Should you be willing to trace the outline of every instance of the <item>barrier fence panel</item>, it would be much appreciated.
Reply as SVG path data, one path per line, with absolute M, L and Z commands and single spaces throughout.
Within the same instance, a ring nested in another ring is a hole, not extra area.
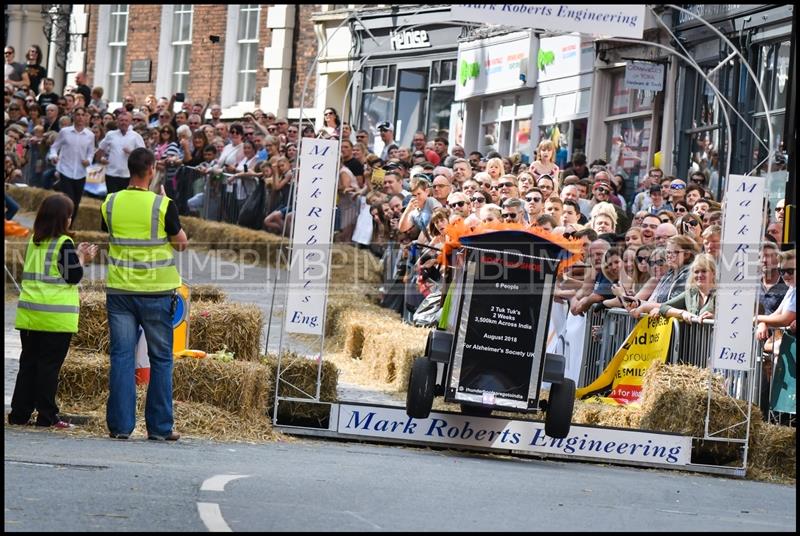
M 586 314 L 586 335 L 584 341 L 583 357 L 578 387 L 583 387 L 589 384 L 599 376 L 633 330 L 638 320 L 633 318 L 626 310 L 617 308 L 611 309 L 591 307 Z M 669 364 L 685 364 L 705 368 L 709 366 L 713 342 L 714 324 L 713 320 L 706 320 L 701 323 L 693 323 L 675 322 L 668 360 Z M 756 393 L 761 389 L 760 382 L 761 369 L 759 356 L 759 364 L 754 374 L 747 371 L 724 371 L 720 373 L 724 379 L 726 390 L 730 396 L 741 399 L 746 399 L 751 380 L 755 382 Z

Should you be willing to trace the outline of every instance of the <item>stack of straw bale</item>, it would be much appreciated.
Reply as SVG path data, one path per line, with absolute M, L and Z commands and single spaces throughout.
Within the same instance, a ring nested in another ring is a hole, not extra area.
M 796 480 L 796 428 L 760 422 L 751 438 L 748 467 L 748 477 L 781 482 L 792 482 Z
M 273 438 L 268 411 L 272 403 L 273 369 L 267 365 L 255 362 L 221 362 L 211 359 L 186 358 L 175 361 L 173 373 L 174 412 L 176 429 L 185 435 L 228 440 L 267 440 Z M 76 413 L 90 418 L 87 425 L 79 427 L 80 431 L 100 435 L 106 435 L 105 410 L 108 394 L 109 357 L 105 355 L 71 351 L 62 368 L 58 394 L 62 413 Z M 144 406 L 146 387 L 139 387 L 137 395 L 137 425 L 135 435 L 147 435 L 144 426 Z
M 243 255 L 245 260 L 264 265 L 277 265 L 281 248 L 287 244 L 286 239 L 260 230 L 255 230 L 231 224 L 204 220 L 199 218 L 184 216 L 181 220 L 182 226 L 189 237 L 191 246 L 219 250 L 230 250 Z
M 259 360 L 259 355 L 262 328 L 264 324 L 264 316 L 262 310 L 256 304 L 197 302 L 193 301 L 190 307 L 189 348 L 195 349 L 213 353 L 225 350 L 233 353 L 236 360 L 255 361 Z
M 26 187 L 9 185 L 7 192 L 20 206 L 22 211 L 31 212 L 36 212 L 44 199 L 57 193 L 53 190 L 49 190 L 35 187 Z
M 264 321 L 262 310 L 257 305 L 204 301 L 191 301 L 190 312 L 189 347 L 211 353 L 226 350 L 234 353 L 236 360 L 257 361 L 259 357 L 261 334 Z M 94 352 L 105 353 L 109 352 L 109 334 L 106 307 L 106 296 L 104 291 L 89 290 L 81 292 L 81 309 L 79 317 L 79 331 L 72 338 L 71 347 Z M 99 283 L 91 283 L 88 288 L 99 288 Z M 219 298 L 219 294 L 211 293 L 212 297 Z
M 301 399 L 310 399 L 316 396 L 316 381 L 319 368 L 319 360 L 304 357 L 291 352 L 286 352 L 282 354 L 281 363 L 280 379 L 278 386 L 280 396 Z M 277 415 L 280 423 L 292 423 L 298 425 L 327 426 L 330 413 L 330 405 L 311 402 L 281 401 L 278 406 Z M 338 369 L 332 362 L 322 359 L 319 399 L 323 402 L 333 402 L 337 400 Z M 271 354 L 261 358 L 277 376 L 278 361 L 276 355 Z M 269 406 L 271 415 L 274 410 L 275 382 L 271 386 Z

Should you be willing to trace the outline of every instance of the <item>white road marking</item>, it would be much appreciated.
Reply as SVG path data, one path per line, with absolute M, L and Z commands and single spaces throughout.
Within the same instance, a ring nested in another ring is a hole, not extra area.
M 232 529 L 227 525 L 222 517 L 219 505 L 215 503 L 197 503 L 198 511 L 200 518 L 210 532 L 232 532 Z
M 249 477 L 251 475 L 216 475 L 205 480 L 201 486 L 200 491 L 224 491 L 224 488 L 227 483 L 233 480 Z

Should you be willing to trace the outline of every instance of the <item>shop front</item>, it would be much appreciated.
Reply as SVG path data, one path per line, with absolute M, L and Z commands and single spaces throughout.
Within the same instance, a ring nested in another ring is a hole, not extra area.
M 429 139 L 438 136 L 450 137 L 450 132 L 454 127 L 455 116 L 453 107 L 457 70 L 457 41 L 469 25 L 449 22 L 449 8 L 397 8 L 401 11 L 383 9 L 363 14 L 361 19 L 366 29 L 355 27 L 357 55 L 362 65 L 355 92 L 356 126 L 370 132 L 370 145 L 378 155 L 383 146 L 377 126 L 385 120 L 393 124 L 396 144 L 410 148 L 415 131 L 425 132 Z
M 676 17 L 675 32 L 690 54 L 734 108 L 728 110 L 731 126 L 732 147 L 727 147 L 728 128 L 724 115 L 725 103 L 693 68 L 681 67 L 679 85 L 683 98 L 678 108 L 679 130 L 676 170 L 680 177 L 695 170 L 704 173 L 714 193 L 719 196 L 725 187 L 724 169 L 727 153 L 731 152 L 731 173 L 767 175 L 768 117 L 773 129 L 772 148 L 777 152 L 772 172 L 767 178 L 768 197 L 772 208 L 785 194 L 788 175 L 787 166 L 789 146 L 790 99 L 793 78 L 790 73 L 793 24 L 793 7 L 789 5 L 720 5 L 711 4 L 685 6 L 694 16 L 682 13 Z M 766 101 L 766 108 L 756 90 L 756 85 L 737 56 L 730 56 L 732 51 L 719 35 L 706 26 L 697 17 L 710 23 L 739 48 L 755 74 Z
M 594 64 L 594 45 L 592 41 L 575 34 L 541 38 L 537 58 L 538 80 L 538 93 L 535 116 L 538 120 L 538 135 L 533 142 L 537 144 L 545 139 L 552 139 L 556 144 L 556 163 L 563 170 L 571 160 L 575 152 L 586 153 L 586 148 Z
M 455 99 L 463 104 L 463 144 L 467 152 L 478 150 L 484 155 L 495 150 L 504 156 L 519 153 L 521 161 L 530 162 L 533 158 L 533 119 L 535 88 L 537 81 L 536 59 L 538 50 L 538 40 L 531 30 L 493 35 L 470 36 L 460 42 L 458 52 L 458 82 L 455 93 Z

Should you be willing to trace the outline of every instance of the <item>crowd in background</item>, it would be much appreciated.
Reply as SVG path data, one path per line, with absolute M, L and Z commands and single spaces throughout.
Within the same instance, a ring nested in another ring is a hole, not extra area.
M 325 109 L 321 129 L 256 109 L 234 122 L 223 121 L 221 105 L 193 101 L 177 93 L 169 99 L 149 94 L 141 103 L 128 94 L 119 109 L 110 110 L 102 87 L 89 87 L 85 73 L 77 73 L 75 86 L 58 93 L 41 64 L 41 51 L 33 45 L 26 54 L 26 66 L 13 63 L 14 49 L 6 46 L 5 124 L 5 182 L 59 189 L 71 196 L 77 212 L 89 167 L 104 167 L 108 193 L 127 186 L 124 162 L 129 149 L 144 146 L 156 153 L 157 182 L 177 204 L 182 214 L 203 215 L 212 194 L 232 191 L 238 209 L 243 209 L 256 191 L 263 192 L 263 201 L 247 225 L 280 235 L 291 229 L 292 195 L 300 137 L 341 139 L 341 152 L 334 240 L 356 244 L 381 258 L 384 266 L 383 305 L 400 313 L 405 320 L 423 325 L 435 325 L 445 279 L 437 252 L 447 240 L 448 225 L 460 219 L 468 228 L 492 221 L 513 222 L 579 241 L 584 259 L 565 272 L 556 285 L 554 311 L 578 318 L 591 307 L 625 307 L 634 316 L 660 314 L 690 321 L 713 319 L 717 263 L 720 253 L 722 207 L 709 187 L 709 177 L 700 170 L 683 177 L 671 176 L 655 166 L 649 169 L 634 191 L 625 191 L 626 173 L 602 160 L 575 153 L 563 170 L 554 162 L 557 140 L 540 139 L 532 162 L 525 162 L 520 155 L 484 154 L 449 145 L 446 131 L 431 138 L 423 132 L 415 133 L 411 147 L 396 143 L 391 122 L 379 123 L 374 132 L 352 129 L 333 108 Z M 762 277 L 758 338 L 766 341 L 776 327 L 795 329 L 795 251 L 781 252 L 784 200 L 770 211 L 761 253 Z M 6 194 L 6 219 L 14 216 L 17 204 Z

